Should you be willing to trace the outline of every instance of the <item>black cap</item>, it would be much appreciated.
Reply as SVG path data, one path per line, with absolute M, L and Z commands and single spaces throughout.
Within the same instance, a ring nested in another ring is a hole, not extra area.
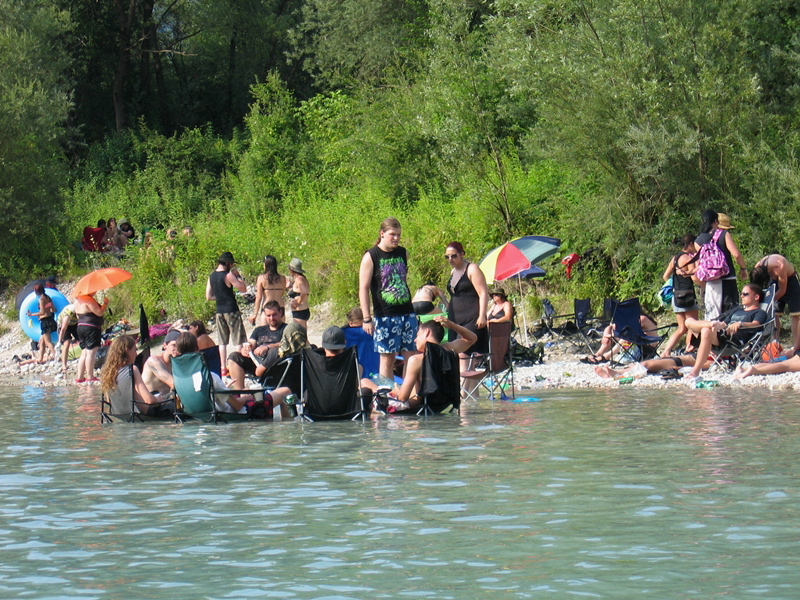
M 235 263 L 234 257 L 233 256 L 231 252 L 223 252 L 220 256 L 218 260 L 219 263 Z
M 346 341 L 344 331 L 339 327 L 335 326 L 331 326 L 324 331 L 322 338 L 322 346 L 324 349 L 333 350 L 342 349 L 346 348 Z
M 174 329 L 169 330 L 164 339 L 164 344 L 168 344 L 172 341 L 176 341 L 182 332 L 181 331 Z

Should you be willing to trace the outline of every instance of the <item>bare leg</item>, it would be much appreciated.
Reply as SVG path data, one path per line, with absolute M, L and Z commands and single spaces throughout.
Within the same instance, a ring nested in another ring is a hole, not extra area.
M 800 314 L 791 314 L 791 328 L 793 344 L 793 348 L 796 353 L 800 348 Z
M 280 409 L 282 418 L 291 418 L 292 416 L 288 407 L 285 402 L 285 398 L 292 393 L 291 389 L 287 387 L 281 387 L 269 392 L 273 400 L 273 406 L 280 406 Z
M 88 354 L 86 362 L 86 379 L 93 379 L 95 374 L 94 375 L 94 370 L 96 355 L 100 347 L 96 347 L 88 350 Z
M 800 355 L 796 355 L 784 361 L 769 363 L 760 363 L 752 365 L 746 369 L 741 369 L 737 368 L 734 378 L 740 380 L 752 375 L 760 375 L 779 374 L 791 372 L 796 372 L 800 371 Z
M 226 371 L 227 369 L 227 344 L 220 343 L 218 346 L 218 349 L 220 357 L 220 363 Z
M 712 346 L 719 344 L 719 340 L 716 332 L 710 327 L 703 327 L 700 332 L 700 340 L 695 364 L 687 377 L 698 377 L 702 368 L 709 356 Z M 691 330 L 691 323 L 688 324 Z
M 228 370 L 229 374 L 233 381 L 231 385 L 233 389 L 244 389 L 245 372 L 239 365 L 234 362 L 229 360 L 226 365 Z
M 393 353 L 380 353 L 379 358 L 379 372 L 381 376 L 393 381 L 395 354 Z

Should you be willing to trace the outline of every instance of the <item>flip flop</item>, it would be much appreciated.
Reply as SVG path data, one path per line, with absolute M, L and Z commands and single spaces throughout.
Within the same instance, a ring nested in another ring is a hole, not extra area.
M 682 376 L 677 369 L 669 369 L 662 372 L 662 380 L 671 380 L 678 379 L 682 378 Z
M 582 358 L 579 361 L 585 364 L 596 365 L 602 364 L 608 362 L 608 359 L 601 356 L 592 355 L 592 356 Z

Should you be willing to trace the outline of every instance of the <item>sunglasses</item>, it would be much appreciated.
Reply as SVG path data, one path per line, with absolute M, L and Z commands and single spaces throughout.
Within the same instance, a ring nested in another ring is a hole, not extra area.
M 744 297 L 745 297 L 752 295 L 748 292 L 741 292 L 741 296 Z
M 456 254 L 445 254 L 445 258 L 448 259 L 454 259 L 458 257 L 460 255 Z

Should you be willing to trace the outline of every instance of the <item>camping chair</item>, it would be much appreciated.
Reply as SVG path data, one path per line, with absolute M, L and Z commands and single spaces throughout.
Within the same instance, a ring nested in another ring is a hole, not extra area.
M 355 346 L 357 349 L 358 361 L 362 368 L 363 377 L 372 377 L 379 372 L 379 355 L 375 350 L 373 337 L 365 333 L 362 327 L 352 327 L 348 326 L 342 328 L 344 333 L 347 347 Z
M 504 387 L 510 384 L 512 394 L 514 398 L 514 376 L 513 365 L 509 355 L 511 332 L 511 323 L 489 323 L 489 352 L 485 354 L 476 354 L 472 356 L 467 370 L 461 373 L 461 377 L 466 380 L 477 380 L 478 384 L 472 392 L 462 386 L 463 393 L 472 400 L 477 400 L 478 391 L 481 386 L 485 388 L 493 400 L 496 392 L 500 389 L 500 398 L 506 398 Z
M 612 321 L 614 326 L 613 341 L 621 350 L 621 354 L 628 357 L 632 361 L 645 360 L 657 355 L 658 348 L 667 338 L 670 330 L 675 324 L 668 325 L 656 328 L 657 335 L 651 336 L 644 333 L 640 323 L 641 307 L 638 297 L 619 302 L 611 301 L 615 303 Z M 638 348 L 640 356 L 635 356 L 631 349 Z
M 366 418 L 366 411 L 360 394 L 360 380 L 356 348 L 347 348 L 337 355 L 328 357 L 312 349 L 302 349 L 301 354 L 301 379 L 302 419 L 311 422 L 320 420 L 348 419 L 353 420 Z
M 777 332 L 775 295 L 778 287 L 773 283 L 765 290 L 764 297 L 761 307 L 767 314 L 767 321 L 759 327 L 748 328 L 748 333 L 752 334 L 745 342 L 735 339 L 726 340 L 725 344 L 712 351 L 711 357 L 716 365 L 725 368 L 734 368 L 743 362 L 761 362 L 761 355 L 766 345 L 773 340 Z
M 208 369 L 219 376 L 221 376 L 221 361 L 219 353 L 219 346 L 214 346 L 198 351 L 204 355 Z
M 169 400 L 149 406 L 157 408 L 154 415 L 142 414 L 134 399 L 134 385 L 133 366 L 137 366 L 141 370 L 144 363 L 150 355 L 150 349 L 146 348 L 137 355 L 134 365 L 129 365 L 129 377 L 120 385 L 108 394 L 103 394 L 101 398 L 101 423 L 113 423 L 115 419 L 130 422 L 142 422 L 146 420 L 173 420 L 173 414 L 159 414 L 159 409 L 171 406 L 173 401 Z
M 259 378 L 258 383 L 263 387 L 269 389 L 275 389 L 279 387 L 285 386 L 290 388 L 293 394 L 299 396 L 301 393 L 301 355 L 298 351 L 298 353 L 285 356 L 272 366 Z
M 222 396 L 241 393 L 253 394 L 266 392 L 265 388 L 242 390 L 215 390 L 213 380 L 204 355 L 198 351 L 171 358 L 174 390 L 179 401 L 175 419 L 183 423 L 188 417 L 214 423 L 221 422 L 246 420 L 251 418 L 249 414 L 227 413 L 217 409 L 217 396 Z

